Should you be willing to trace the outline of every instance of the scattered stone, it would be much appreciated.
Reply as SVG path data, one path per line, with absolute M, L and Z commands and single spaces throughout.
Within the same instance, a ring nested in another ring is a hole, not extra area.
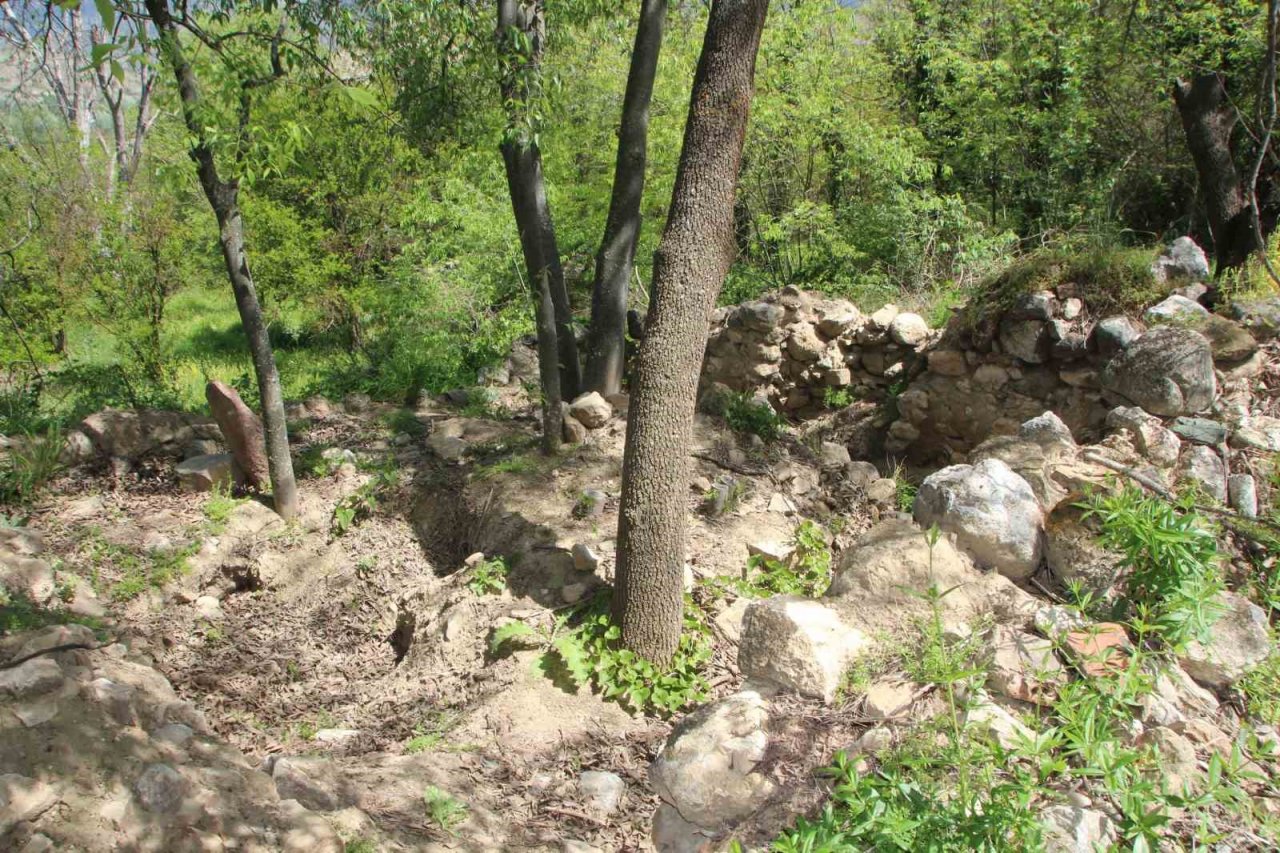
M 319 811 L 334 811 L 338 806 L 336 799 L 332 794 L 309 777 L 292 759 L 280 757 L 275 760 L 271 770 L 271 775 L 280 799 L 297 801 L 307 808 Z
M 586 489 L 581 492 L 575 504 L 575 514 L 583 518 L 597 517 L 603 513 L 608 497 L 603 491 L 595 489 Z
M 1139 744 L 1152 746 L 1159 756 L 1160 774 L 1164 789 L 1167 793 L 1182 794 L 1185 787 L 1194 785 L 1199 775 L 1197 758 L 1195 748 L 1188 738 L 1164 726 L 1157 726 L 1147 730 L 1138 740 Z
M 760 556 L 781 563 L 787 563 L 794 551 L 794 545 L 786 541 L 782 541 L 772 538 L 763 538 L 752 540 L 747 543 L 748 556 Z
M 427 438 L 426 443 L 429 449 L 436 455 L 444 461 L 455 462 L 462 460 L 469 448 L 468 443 L 460 437 L 453 435 L 449 435 L 437 430 L 432 432 Z
M 1056 805 L 1045 809 L 1041 815 L 1044 828 L 1045 853 L 1094 853 L 1094 851 L 1111 849 L 1118 837 L 1112 820 L 1100 811 L 1069 805 Z
M 46 783 L 14 773 L 0 774 L 0 838 L 4 837 L 18 823 L 34 821 L 60 801 L 60 797 L 56 788 Z
M 1128 348 L 1142 334 L 1126 316 L 1113 316 L 1104 319 L 1097 323 L 1092 332 L 1092 340 L 1100 355 L 1104 357 L 1110 357 Z
M 345 845 L 327 820 L 311 811 L 295 800 L 283 800 L 279 805 L 280 814 L 290 825 L 285 833 L 281 845 L 282 853 L 343 853 Z
M 1043 514 L 1031 487 L 1000 459 L 986 459 L 975 465 L 953 465 L 936 472 L 925 479 L 918 491 L 914 509 L 915 519 L 925 528 L 936 524 L 941 531 L 955 533 L 958 545 L 978 562 L 1012 579 L 1027 578 L 1039 567 L 1043 549 Z
M 580 791 L 588 806 L 597 813 L 608 815 L 617 811 L 626 790 L 626 785 L 622 778 L 615 773 L 602 771 L 586 771 L 580 774 L 578 782 Z
M 1212 352 L 1206 339 L 1195 331 L 1173 326 L 1161 326 L 1144 334 L 1107 364 L 1099 378 L 1104 389 L 1154 414 L 1168 416 L 1196 413 L 1210 407 L 1216 395 L 1217 389 Z
M 215 596 L 204 595 L 196 598 L 194 602 L 195 609 L 201 618 L 211 621 L 221 621 L 224 617 L 219 601 Z
M 43 534 L 27 527 L 0 526 L 0 559 L 4 558 L 2 552 L 6 551 L 17 556 L 32 557 L 40 555 L 44 550 Z
M 1233 300 L 1230 309 L 1234 318 L 1259 340 L 1270 340 L 1280 335 L 1280 297 L 1273 297 L 1254 300 L 1239 301 Z
M 1196 445 L 1191 447 L 1183 454 L 1179 468 L 1179 481 L 1190 481 L 1198 486 L 1209 496 L 1220 503 L 1227 503 L 1227 493 L 1226 470 L 1221 458 L 1212 448 Z
M 1210 446 L 1217 446 L 1226 441 L 1228 433 L 1227 427 L 1216 421 L 1205 418 L 1183 416 L 1175 419 L 1168 428 L 1180 437 L 1195 444 Z
M 48 657 L 36 657 L 10 669 L 0 669 L 0 696 L 7 696 L 20 699 L 49 693 L 61 687 L 65 680 L 61 669 L 55 661 Z
M 927 323 L 920 315 L 909 312 L 898 313 L 889 326 L 889 333 L 892 340 L 901 345 L 916 348 L 928 338 L 929 330 Z
M 599 557 L 590 546 L 584 543 L 576 543 L 571 550 L 572 557 L 575 570 L 582 572 L 594 572 L 599 564 Z
M 118 684 L 106 678 L 97 678 L 85 686 L 85 695 L 92 701 L 104 707 L 114 720 L 122 726 L 132 726 L 138 722 L 134 706 L 135 689 L 128 685 Z
M 579 396 L 569 405 L 569 414 L 589 429 L 597 429 L 604 426 L 612 416 L 612 407 L 599 393 L 593 391 Z
M 767 730 L 768 714 L 764 700 L 757 691 L 743 690 L 699 709 L 678 722 L 650 770 L 650 782 L 662 799 L 676 810 L 681 821 L 714 830 L 751 813 L 771 794 L 774 785 L 755 768 L 764 758 L 768 744 Z M 655 837 L 659 827 L 655 819 Z
M 1234 474 L 1228 478 L 1228 491 L 1229 505 L 1244 517 L 1251 519 L 1256 518 L 1258 514 L 1258 499 L 1255 478 L 1249 474 Z
M 1254 355 L 1258 347 L 1256 339 L 1241 327 L 1223 317 L 1209 314 L 1192 327 L 1209 341 L 1215 364 L 1220 366 L 1237 365 Z
M 267 491 L 270 487 L 270 477 L 262 422 L 257 415 L 243 402 L 235 389 L 221 382 L 211 380 L 206 386 L 206 397 L 228 448 L 238 467 L 240 474 L 248 486 L 259 491 Z
M 1063 666 L 1056 656 L 1051 641 L 1005 626 L 998 626 L 993 630 L 984 654 L 988 667 L 988 687 L 1001 695 L 1014 699 L 1039 704 L 1051 704 L 1053 690 L 1063 677 Z
M 178 723 L 171 723 L 161 727 L 153 733 L 153 737 L 157 740 L 180 748 L 185 746 L 195 736 L 192 728 L 184 724 Z
M 1107 425 L 1113 429 L 1127 429 L 1133 436 L 1135 445 L 1142 454 L 1159 467 L 1170 467 L 1177 462 L 1181 448 L 1181 442 L 1175 434 L 1164 427 L 1160 419 L 1135 406 L 1123 407 L 1114 408 L 1107 416 Z
M 881 681 L 871 685 L 863 698 L 862 710 L 864 715 L 871 720 L 889 720 L 909 710 L 918 686 L 909 682 Z
M 1028 364 L 1041 364 L 1047 360 L 1051 342 L 1047 333 L 1046 324 L 1039 320 L 1020 320 L 1008 315 L 1000 322 L 999 333 L 999 341 L 1005 353 Z
M 1061 312 L 1064 319 L 1070 321 L 1077 319 L 1083 312 L 1084 305 L 1081 299 L 1075 297 L 1071 297 L 1063 300 Z
M 1208 316 L 1209 312 L 1204 306 L 1183 296 L 1175 294 L 1168 297 L 1161 302 L 1147 309 L 1143 316 L 1144 321 L 1152 325 L 1177 321 L 1184 322 L 1197 320 Z
M 0 552 L 0 586 L 13 593 L 20 593 L 32 601 L 38 603 L 47 602 L 55 595 L 56 587 L 52 567 L 45 561 L 37 557 L 24 557 Z
M 141 806 L 151 812 L 169 814 L 177 811 L 186 795 L 188 788 L 186 780 L 177 770 L 165 763 L 150 764 L 134 784 L 134 792 Z
M 651 839 L 658 853 L 704 853 L 710 847 L 714 832 L 699 826 L 684 819 L 675 807 L 666 803 L 661 803 L 654 814 Z
M 1192 640 L 1178 660 L 1182 668 L 1198 683 L 1212 689 L 1229 687 L 1267 658 L 1271 651 L 1267 615 L 1261 608 L 1238 594 L 1224 591 L 1218 594 L 1211 603 L 1211 609 L 1219 614 L 1209 631 L 1208 643 Z
M 868 499 L 874 503 L 882 505 L 891 505 L 896 502 L 898 489 L 897 481 L 891 478 L 879 478 L 866 485 L 865 489 Z
M 1037 631 L 1047 638 L 1063 643 L 1071 632 L 1084 628 L 1086 622 L 1077 611 L 1056 605 L 1045 605 L 1040 607 L 1034 612 L 1033 621 Z
M 217 453 L 210 455 L 203 455 L 190 458 L 178 464 L 175 469 L 179 484 L 183 491 L 199 493 L 211 491 L 219 487 L 225 487 L 232 482 L 232 456 L 227 453 Z
M 1086 675 L 1097 677 L 1123 669 L 1128 660 L 1129 639 L 1124 626 L 1114 623 L 1103 622 L 1068 632 L 1065 638 L 1065 646 L 1079 669 Z
M 742 627 L 746 611 L 752 600 L 744 597 L 736 599 L 715 616 L 713 623 L 725 639 L 731 644 L 736 645 L 740 642 Z
M 738 665 L 745 676 L 774 683 L 808 697 L 820 699 L 829 704 L 833 700 L 851 661 L 871 644 L 863 633 L 844 624 L 836 612 L 818 602 L 794 596 L 777 596 L 752 602 L 746 609 L 738 653 Z
M 574 417 L 567 416 L 562 419 L 562 440 L 569 444 L 581 444 L 587 440 L 589 433 L 587 427 Z
M 846 480 L 855 487 L 865 488 L 875 481 L 881 478 L 879 471 L 874 464 L 864 460 L 856 460 L 849 463 L 845 469 Z
M 1111 588 L 1122 570 L 1123 554 L 1105 547 L 1099 542 L 1099 532 L 1094 524 L 1086 520 L 1082 510 L 1069 504 L 1059 506 L 1046 518 L 1045 533 L 1045 554 L 1046 564 L 1056 577 L 1064 583 L 1078 582 L 1087 590 L 1100 595 Z
M 981 697 L 976 697 L 964 713 L 964 724 L 979 732 L 984 732 L 1004 749 L 1011 750 L 1016 748 L 1026 741 L 1034 739 L 1034 735 L 1029 728 L 1014 717 L 1006 710 L 988 699 Z
M 870 754 L 876 754 L 892 746 L 894 739 L 892 730 L 887 725 L 879 725 L 868 730 L 857 740 L 856 747 L 859 752 Z
M 824 470 L 843 469 L 852 462 L 847 446 L 834 442 L 826 441 L 821 444 L 819 455 L 819 466 Z
M 326 744 L 341 744 L 349 742 L 358 738 L 362 734 L 359 730 L 344 728 L 327 728 L 316 731 L 313 737 L 313 741 Z

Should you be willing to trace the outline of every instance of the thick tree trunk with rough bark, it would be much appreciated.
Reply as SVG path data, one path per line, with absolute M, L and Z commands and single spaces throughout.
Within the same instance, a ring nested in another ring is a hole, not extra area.
M 604 234 L 597 258 L 583 390 L 611 394 L 620 391 L 624 372 L 627 297 L 641 225 L 640 209 L 645 180 L 649 110 L 661 45 L 667 6 L 666 0 L 642 0 L 640 14 L 625 93 L 611 200 Z
M 1257 247 L 1252 221 L 1251 188 L 1243 184 L 1234 160 L 1231 139 L 1238 117 L 1235 107 L 1230 103 L 1221 74 L 1208 73 L 1195 76 L 1190 82 L 1178 81 L 1174 88 L 1174 97 L 1196 170 L 1213 240 L 1217 272 L 1241 265 Z
M 184 120 L 194 141 L 189 153 L 196 165 L 200 183 L 219 224 L 219 242 L 249 347 L 259 387 L 274 505 L 278 514 L 288 520 L 297 514 L 297 490 L 289 448 L 281 384 L 245 249 L 242 217 L 238 203 L 238 182 L 220 180 L 213 153 L 196 113 L 199 96 L 195 75 L 181 48 L 176 27 L 170 15 L 166 0 L 145 0 L 147 10 L 160 35 L 164 57 L 173 69 L 178 86 Z
M 709 316 L 734 256 L 734 198 L 753 87 L 756 56 L 769 0 L 714 0 L 694 81 L 683 144 L 668 220 L 655 260 L 652 300 L 640 349 L 627 429 L 613 611 L 626 647 L 659 665 L 668 664 L 677 648 L 682 623 L 683 571 L 687 533 L 688 458 L 698 378 L 705 348 Z
M 540 288 L 539 283 L 545 279 L 554 311 L 560 392 L 565 397 L 572 399 L 581 387 L 581 370 L 573 328 L 571 308 L 558 251 L 556 235 L 546 192 L 539 147 L 526 131 L 518 131 L 520 113 L 528 107 L 530 80 L 539 76 L 544 32 L 542 0 L 520 3 L 515 0 L 498 0 L 498 46 L 501 65 L 501 94 L 510 119 L 507 137 L 502 146 L 509 187 L 521 186 L 523 195 L 518 201 L 513 191 L 512 202 L 531 287 Z M 529 49 L 522 51 L 514 44 L 513 32 L 520 32 L 528 41 Z M 530 248 L 535 240 L 538 246 L 532 255 Z M 512 176 L 512 168 L 520 171 Z

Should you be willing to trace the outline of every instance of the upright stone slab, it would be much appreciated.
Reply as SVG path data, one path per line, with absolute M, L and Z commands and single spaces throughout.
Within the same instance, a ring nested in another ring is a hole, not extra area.
M 221 382 L 211 380 L 206 387 L 206 397 L 227 445 L 246 485 L 258 491 L 269 490 L 270 480 L 263 426 L 260 419 L 241 399 L 237 391 Z

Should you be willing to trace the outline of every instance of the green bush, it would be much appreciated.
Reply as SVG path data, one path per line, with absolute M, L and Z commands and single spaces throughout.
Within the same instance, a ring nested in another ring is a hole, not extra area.
M 755 435 L 766 441 L 776 440 L 781 434 L 786 422 L 768 403 L 754 398 L 747 393 L 731 393 L 723 402 L 723 415 L 727 423 L 734 431 L 746 435 Z
M 63 468 L 60 458 L 64 442 L 61 431 L 54 426 L 50 426 L 43 434 L 27 433 L 13 437 L 5 457 L 0 457 L 0 504 L 28 505 L 35 501 L 43 489 Z

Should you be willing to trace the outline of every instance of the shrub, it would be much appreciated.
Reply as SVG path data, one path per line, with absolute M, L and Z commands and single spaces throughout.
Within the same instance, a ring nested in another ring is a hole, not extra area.
M 60 458 L 63 442 L 61 431 L 51 425 L 43 434 L 27 433 L 13 440 L 8 450 L 8 458 L 0 461 L 0 504 L 28 505 L 32 503 L 43 489 L 63 468 Z
M 727 396 L 723 403 L 723 415 L 728 425 L 737 433 L 755 435 L 766 441 L 776 440 L 781 434 L 785 421 L 768 403 L 754 398 L 747 393 L 735 393 Z

